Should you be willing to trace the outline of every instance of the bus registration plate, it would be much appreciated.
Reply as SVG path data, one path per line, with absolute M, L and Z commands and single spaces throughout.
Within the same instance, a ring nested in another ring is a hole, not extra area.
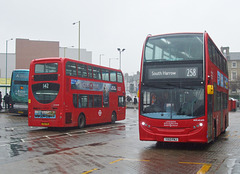
M 47 122 L 42 122 L 41 125 L 44 126 L 48 126 L 50 124 Z
M 173 142 L 178 142 L 180 140 L 177 138 L 168 138 L 166 137 L 165 136 L 164 141 Z

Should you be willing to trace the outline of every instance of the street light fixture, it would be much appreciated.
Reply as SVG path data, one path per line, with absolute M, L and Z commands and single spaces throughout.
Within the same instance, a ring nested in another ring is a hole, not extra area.
M 13 38 L 6 40 L 6 80 L 5 78 L 6 82 L 5 82 L 7 86 L 7 59 L 8 49 L 8 41 L 13 40 Z M 5 95 L 7 92 L 7 87 L 6 88 Z
M 101 65 L 101 57 L 105 55 L 104 54 L 100 54 L 99 57 L 99 65 Z
M 79 33 L 78 46 L 78 60 L 80 60 L 80 21 L 76 22 L 74 22 L 73 25 L 77 24 L 78 22 L 79 26 Z
M 112 59 L 119 59 L 117 58 L 109 58 L 109 67 L 112 67 L 110 66 L 111 60 Z
M 119 68 L 121 71 L 121 53 L 126 50 L 123 48 L 122 50 L 119 48 L 116 49 L 119 51 L 119 60 L 120 58 L 119 63 Z

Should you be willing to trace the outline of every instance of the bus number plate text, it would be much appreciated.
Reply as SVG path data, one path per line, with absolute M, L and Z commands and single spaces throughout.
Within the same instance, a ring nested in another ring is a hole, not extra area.
M 178 142 L 180 140 L 177 138 L 166 138 L 165 136 L 164 141 L 173 142 Z
M 42 122 L 41 125 L 44 126 L 48 126 L 50 124 L 47 122 Z

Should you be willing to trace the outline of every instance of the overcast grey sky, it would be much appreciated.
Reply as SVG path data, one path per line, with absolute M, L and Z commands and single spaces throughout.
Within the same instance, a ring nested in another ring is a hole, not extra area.
M 127 49 L 122 54 L 122 69 L 124 73 L 136 73 L 139 69 L 143 43 L 148 34 L 157 34 L 177 32 L 202 32 L 206 30 L 210 35 L 218 47 L 225 46 L 229 46 L 231 52 L 240 52 L 240 0 L 0 0 L 0 53 L 6 52 L 6 40 L 12 38 L 24 38 L 32 40 L 36 40 L 59 41 L 61 47 L 69 47 L 73 45 L 78 48 L 78 26 L 71 23 L 81 20 L 81 47 L 93 52 L 93 63 L 99 64 L 99 54 L 105 54 L 102 57 L 102 65 L 108 66 L 109 62 L 109 58 L 119 58 L 118 47 Z M 9 52 L 15 52 L 15 40 L 8 43 Z M 119 60 L 112 60 L 111 64 L 113 68 L 119 68 Z

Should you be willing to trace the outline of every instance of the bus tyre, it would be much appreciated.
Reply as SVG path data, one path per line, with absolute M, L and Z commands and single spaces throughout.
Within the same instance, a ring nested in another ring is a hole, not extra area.
M 111 121 L 111 123 L 115 123 L 117 119 L 116 113 L 114 112 L 112 112 Z
M 85 116 L 83 114 L 79 114 L 81 115 L 78 117 L 78 126 L 80 129 L 85 127 Z

